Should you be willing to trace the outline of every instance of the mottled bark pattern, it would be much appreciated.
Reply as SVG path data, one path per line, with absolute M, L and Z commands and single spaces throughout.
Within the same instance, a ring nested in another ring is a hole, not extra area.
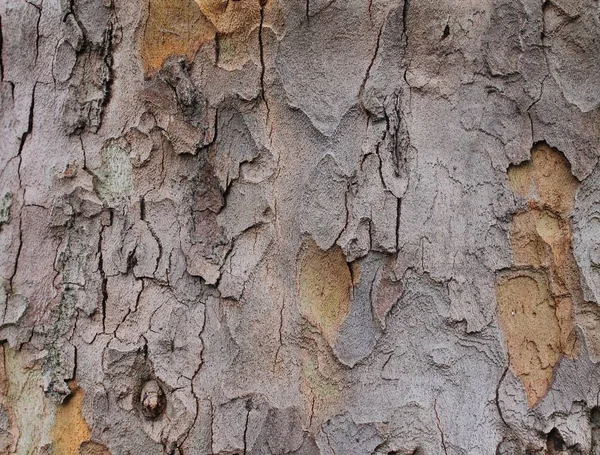
M 24 455 L 283 455 L 365 455 L 600 454 L 600 6 L 597 0 L 0 0 L 0 353 L 0 453 Z

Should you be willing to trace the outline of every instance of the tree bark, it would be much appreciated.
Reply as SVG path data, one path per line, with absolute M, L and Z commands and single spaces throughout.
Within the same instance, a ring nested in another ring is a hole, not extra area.
M 305 0 L 103 0 L 0 0 L 0 350 L 0 453 L 62 455 L 191 454 L 329 455 L 600 454 L 600 149 L 600 7 L 597 0 Z

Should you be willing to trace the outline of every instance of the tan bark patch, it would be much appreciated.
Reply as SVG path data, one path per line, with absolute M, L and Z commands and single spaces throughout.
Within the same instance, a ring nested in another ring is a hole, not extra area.
M 91 435 L 91 431 L 87 423 L 81 413 L 81 408 L 85 392 L 74 383 L 71 386 L 73 391 L 72 395 L 62 404 L 58 405 L 52 430 L 52 437 L 54 444 L 54 449 L 55 453 L 63 455 L 80 455 L 80 447 L 84 441 L 88 441 Z
M 242 33 L 246 33 L 260 23 L 260 14 L 261 4 L 259 0 L 196 0 L 202 13 L 209 19 L 219 33 L 223 34 Z
M 144 71 L 148 76 L 159 69 L 169 56 L 184 56 L 188 60 L 192 60 L 199 47 L 204 43 L 214 39 L 215 29 L 209 20 L 205 17 L 197 3 L 193 0 L 148 0 L 148 18 L 142 33 L 141 54 Z
M 311 239 L 307 244 L 301 255 L 298 279 L 298 289 L 301 314 L 314 326 L 318 327 L 331 347 L 335 344 L 339 330 L 347 315 L 350 307 L 352 280 L 350 270 L 342 251 L 337 245 L 323 252 Z
M 549 291 L 545 274 L 538 272 L 519 271 L 503 276 L 497 282 L 497 296 L 500 320 L 510 355 L 511 367 L 519 376 L 527 393 L 528 402 L 531 407 L 544 395 L 552 379 L 554 367 L 560 358 L 562 352 L 560 327 L 555 310 L 557 306 Z
M 219 34 L 219 64 L 227 69 L 240 68 L 250 57 L 251 50 L 248 45 L 249 36 L 252 31 L 259 28 L 261 23 L 267 27 L 280 26 L 284 20 L 277 3 L 264 1 L 262 6 L 260 0 L 148 0 L 148 17 L 143 29 L 141 41 L 141 54 L 144 72 L 148 77 L 157 71 L 170 56 L 182 56 L 191 61 L 202 44 L 213 40 Z
M 508 179 L 512 190 L 527 200 L 527 209 L 513 215 L 511 225 L 511 246 L 513 254 L 513 269 L 499 273 L 496 282 L 496 291 L 500 323 L 505 336 L 512 370 L 520 377 L 526 392 L 529 406 L 533 406 L 545 395 L 552 381 L 554 367 L 563 355 L 574 356 L 576 338 L 574 330 L 573 313 L 574 304 L 582 299 L 578 267 L 572 254 L 572 236 L 570 222 L 578 182 L 571 173 L 569 163 L 559 151 L 546 146 L 538 146 L 532 152 L 530 162 L 508 168 Z

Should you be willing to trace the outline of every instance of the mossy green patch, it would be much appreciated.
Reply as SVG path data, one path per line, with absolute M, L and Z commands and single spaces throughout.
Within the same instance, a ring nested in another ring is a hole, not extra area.
M 94 188 L 100 198 L 109 206 L 115 206 L 121 201 L 129 198 L 133 189 L 132 168 L 130 157 L 129 149 L 122 145 L 114 142 L 106 143 L 101 151 L 102 165 L 93 172 L 94 176 Z

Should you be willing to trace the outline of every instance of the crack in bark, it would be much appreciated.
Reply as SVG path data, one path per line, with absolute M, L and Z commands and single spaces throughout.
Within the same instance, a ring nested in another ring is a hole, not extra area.
M 405 48 L 409 47 L 408 46 L 408 32 L 407 34 L 408 17 L 411 0 L 404 0 L 404 2 L 402 14 L 402 20 L 403 28 L 402 35 L 405 41 Z
M 400 246 L 400 232 L 399 228 L 400 228 L 402 201 L 402 198 L 396 198 L 397 200 L 396 221 L 395 230 L 396 234 L 395 239 L 396 240 L 395 245 L 395 249 L 397 253 L 400 249 L 399 244 Z
M 344 227 L 341 229 L 333 243 L 333 245 L 336 245 L 347 228 L 348 226 L 350 214 L 350 210 L 348 206 L 349 202 L 348 194 L 350 191 L 351 185 L 350 183 L 346 181 L 346 190 L 344 193 L 344 197 L 345 201 L 344 205 L 345 213 L 345 218 Z
M 437 400 L 438 399 L 434 400 L 434 410 L 436 421 L 436 425 L 441 437 L 441 442 L 443 450 L 445 455 L 448 455 L 448 453 L 445 440 L 445 436 L 441 426 L 441 422 L 438 414 L 437 407 Z
M 102 281 L 101 288 L 102 298 L 101 302 L 102 320 L 102 332 L 105 333 L 106 311 L 106 303 L 108 298 L 107 285 L 107 278 L 103 266 L 103 257 L 102 248 L 103 238 L 105 226 L 102 227 L 99 234 L 98 247 L 98 268 Z
M 35 94 L 38 82 L 35 82 L 32 89 L 31 100 L 29 110 L 28 123 L 26 131 L 22 134 L 17 154 L 18 160 L 17 171 L 17 175 L 19 182 L 19 190 L 22 194 L 23 200 L 25 199 L 25 189 L 23 188 L 21 176 L 21 170 L 23 158 L 22 157 L 22 153 L 26 141 L 33 129 L 33 123 L 35 103 Z M 23 244 L 22 213 L 22 207 L 19 212 L 18 233 L 19 231 L 19 243 L 16 254 L 14 267 L 10 277 L 9 278 L 9 286 L 12 291 L 13 287 L 13 281 L 18 269 L 18 266 Z
M 540 85 L 540 92 L 538 98 L 531 103 L 526 110 L 530 123 L 532 144 L 535 140 L 535 134 L 533 120 L 531 116 L 531 109 L 540 101 L 543 96 L 544 85 L 550 73 L 550 68 L 548 58 L 547 46 L 545 42 L 546 36 L 546 11 L 550 5 L 557 7 L 552 3 L 546 0 L 541 6 L 541 13 L 542 29 L 540 35 L 542 53 L 543 53 L 546 70 L 546 73 Z
M 197 421 L 199 413 L 200 407 L 200 397 L 195 390 L 194 385 L 196 378 L 199 373 L 203 363 L 202 353 L 204 349 L 204 344 L 201 353 L 201 358 L 199 363 L 190 380 L 190 386 L 191 392 L 196 402 L 196 406 L 194 418 L 188 429 L 186 430 L 185 435 L 182 440 L 178 445 L 179 451 L 183 445 L 188 438 L 191 431 L 194 427 Z M 204 318 L 204 323 L 200 333 L 198 335 L 200 339 L 206 323 Z M 212 438 L 212 431 L 211 436 Z
M 4 81 L 4 70 L 3 57 L 2 59 L 3 53 L 3 36 L 2 21 L 2 17 L 0 14 L 0 82 Z
M 263 37 L 264 21 L 264 15 L 265 13 L 264 8 L 266 4 L 267 0 L 260 0 L 260 20 L 258 33 L 259 55 L 260 62 L 261 68 L 260 77 L 261 93 L 261 97 L 266 106 L 267 112 L 267 120 L 268 122 L 270 111 L 268 103 L 266 98 L 265 87 L 265 74 L 264 47 Z
M 501 386 L 508 372 L 510 365 L 510 356 L 511 355 L 507 354 L 507 364 L 501 377 L 497 385 L 495 392 L 495 402 L 497 409 L 499 415 L 502 421 L 506 426 L 510 428 L 504 417 L 500 404 L 500 399 L 499 395 Z
M 251 411 L 251 403 L 248 401 L 252 400 L 250 398 L 246 403 L 247 415 L 246 413 L 245 425 L 243 435 L 243 454 L 246 455 L 247 453 L 247 434 L 249 419 L 249 415 Z
M 375 50 L 367 68 L 366 72 L 360 87 L 359 92 L 361 96 L 364 92 L 364 88 L 367 82 L 370 75 L 371 70 L 379 51 L 382 32 L 385 24 L 385 20 L 381 26 L 378 33 L 376 43 Z
M 39 27 L 41 19 L 42 10 L 43 4 L 43 0 L 40 2 L 40 6 L 37 5 L 28 1 L 27 2 L 28 4 L 32 6 L 37 10 L 38 14 L 38 16 L 36 22 L 36 35 L 35 48 L 34 67 L 37 66 L 37 62 L 39 55 L 39 42 L 40 36 Z
M 285 306 L 285 297 L 283 297 L 279 315 L 280 317 L 278 333 L 278 347 L 276 351 L 275 358 L 275 364 L 276 366 L 279 362 L 280 364 L 279 358 L 279 354 L 282 347 L 282 340 L 283 318 L 283 314 Z
M 306 0 L 305 8 L 306 14 L 305 12 L 306 16 L 307 23 L 311 22 L 310 21 L 310 0 Z

